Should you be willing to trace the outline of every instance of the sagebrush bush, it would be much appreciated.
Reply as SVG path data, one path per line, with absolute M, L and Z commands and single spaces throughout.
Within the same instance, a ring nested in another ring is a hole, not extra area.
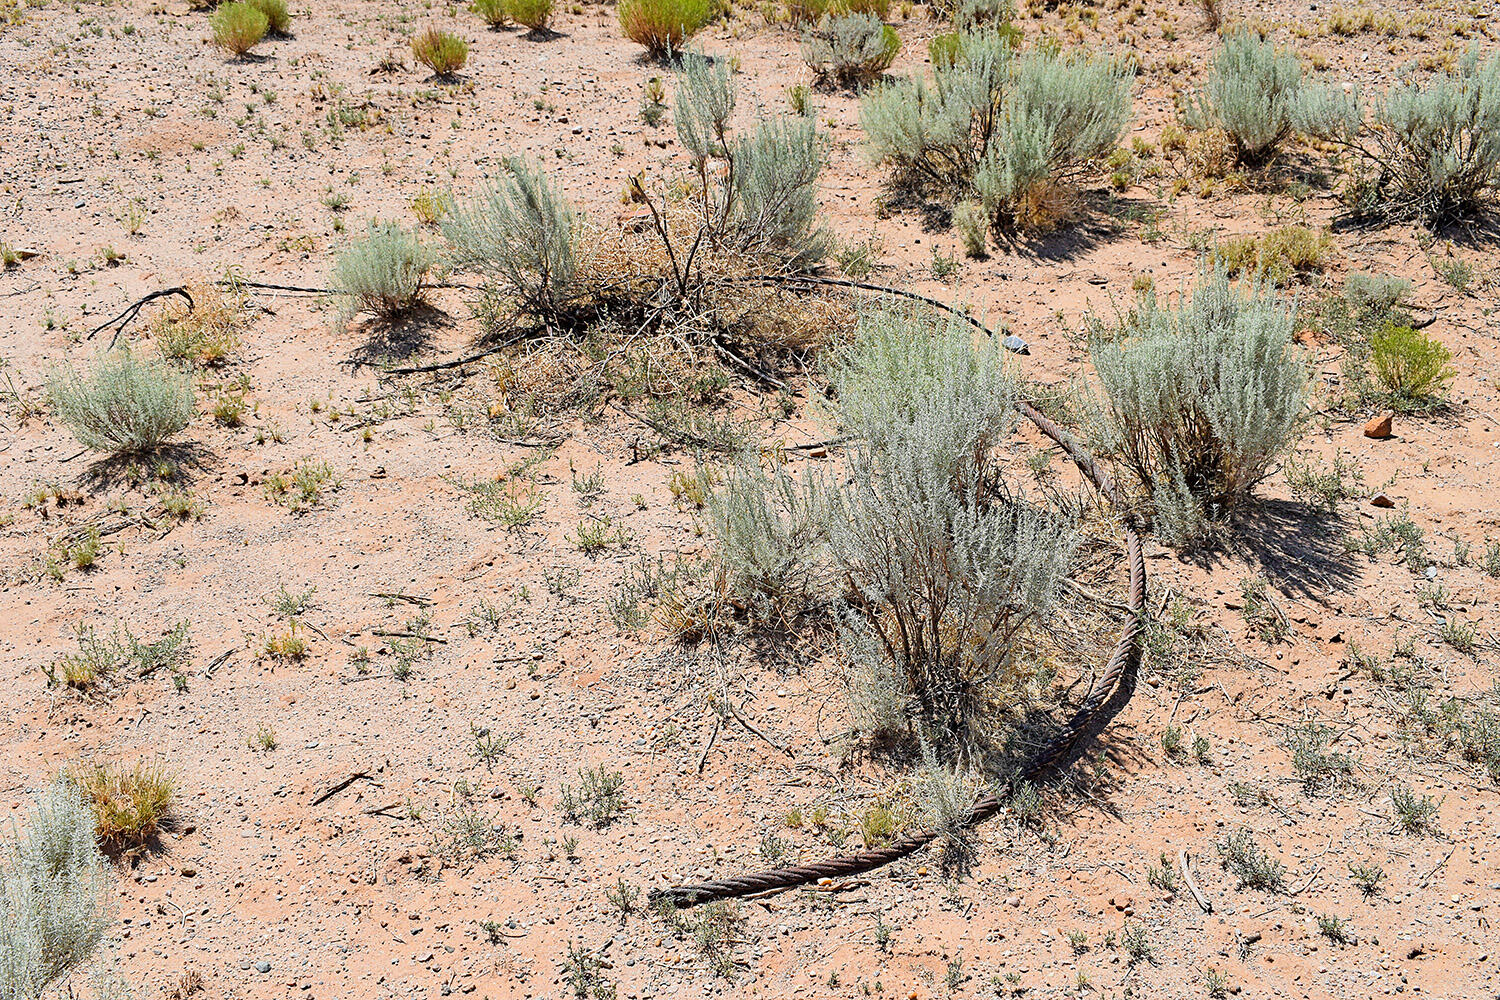
M 1238 31 L 1225 40 L 1214 57 L 1208 80 L 1199 96 L 1187 106 L 1188 123 L 1198 129 L 1219 127 L 1232 139 L 1238 161 L 1252 167 L 1271 161 L 1284 141 L 1293 134 L 1299 119 L 1303 71 L 1295 54 L 1275 46 L 1252 31 Z
M 690 38 L 710 20 L 713 10 L 710 0 L 621 0 L 616 11 L 623 35 L 643 46 L 651 56 L 660 58 L 671 52 L 680 51 L 685 41 Z
M 1452 72 L 1444 71 L 1423 82 L 1411 80 L 1391 86 L 1368 110 L 1358 90 L 1347 93 L 1338 87 L 1306 87 L 1301 112 L 1304 130 L 1338 144 L 1357 156 L 1361 172 L 1346 187 L 1345 202 L 1357 213 L 1388 219 L 1416 218 L 1432 227 L 1480 213 L 1500 186 L 1500 52 L 1481 60 L 1478 47 L 1469 49 Z
M 755 461 L 743 461 L 706 500 L 717 556 L 731 591 L 751 604 L 767 604 L 772 612 L 786 615 L 811 598 L 818 580 L 826 522 L 823 484 L 811 471 L 799 480 L 779 464 L 768 471 Z
M 371 221 L 365 236 L 352 244 L 340 254 L 331 276 L 332 286 L 346 295 L 342 316 L 346 320 L 360 310 L 368 311 L 387 319 L 401 315 L 422 302 L 429 272 L 436 261 L 436 255 L 424 246 L 413 232 L 409 232 L 393 221 L 379 222 Z
M 42 792 L 25 819 L 20 838 L 6 847 L 0 876 L 0 995 L 10 1000 L 38 1000 L 57 979 L 89 960 L 101 941 L 107 921 L 104 898 L 108 888 L 107 866 L 94 838 L 94 818 L 74 786 L 60 780 Z
M 490 292 L 513 302 L 522 313 L 543 322 L 556 322 L 576 293 L 576 246 L 583 219 L 536 167 L 520 159 L 507 159 L 503 174 L 489 189 L 468 203 L 457 204 L 442 223 L 454 266 L 480 274 Z
M 553 0 L 506 0 L 508 12 L 515 21 L 535 32 L 544 32 L 549 28 L 554 8 Z
M 450 76 L 466 64 L 468 55 L 468 43 L 457 36 L 433 27 L 429 27 L 412 38 L 411 45 L 414 58 L 430 69 L 439 77 Z
M 834 17 L 825 16 L 814 28 L 804 29 L 801 43 L 802 55 L 805 62 L 819 78 L 847 86 L 869 83 L 880 76 L 893 62 L 902 45 L 895 29 L 870 14 L 848 14 Z
M 1042 48 L 1017 55 L 1009 33 L 987 29 L 961 35 L 935 59 L 931 81 L 900 81 L 876 89 L 862 102 L 861 115 L 873 160 L 892 166 L 900 180 L 956 197 L 977 196 L 997 229 L 1042 229 L 1054 224 L 1065 210 L 1067 192 L 1090 162 L 1116 149 L 1129 112 L 1132 73 L 1123 61 L 1107 58 L 1087 59 Z
M 490 26 L 494 28 L 508 27 L 512 20 L 507 4 L 509 0 L 474 0 L 472 8 L 475 13 Z
M 829 488 L 828 538 L 834 563 L 848 586 L 853 587 L 869 638 L 844 643 L 848 655 L 879 658 L 858 665 L 866 677 L 899 677 L 899 692 L 915 706 L 907 729 L 952 754 L 962 754 L 993 718 L 994 699 L 1015 667 L 1017 640 L 1028 622 L 1051 606 L 1075 545 L 1071 526 L 1007 491 L 992 467 L 994 446 L 1013 427 L 1016 387 L 1000 345 L 987 341 L 975 347 L 970 328 L 955 321 L 938 322 L 903 309 L 877 309 L 862 316 L 856 336 L 832 363 L 841 423 L 858 443 L 844 481 Z
M 153 450 L 187 426 L 194 412 L 193 381 L 159 360 L 138 357 L 126 347 L 101 354 L 87 373 L 80 373 L 65 364 L 54 370 L 48 380 L 48 396 L 54 413 L 74 434 L 82 445 L 95 451 L 133 453 Z
M 220 5 L 209 20 L 215 44 L 237 56 L 243 56 L 264 38 L 269 26 L 269 21 L 265 13 L 248 3 L 231 2 Z
M 1409 326 L 1392 323 L 1388 323 L 1372 336 L 1370 362 L 1378 379 L 1391 395 L 1391 402 L 1397 409 L 1412 410 L 1427 408 L 1441 402 L 1444 397 L 1447 382 L 1455 375 L 1451 365 L 1452 353 L 1444 344 Z
M 801 267 L 814 263 L 825 255 L 831 242 L 827 232 L 816 226 L 816 187 L 824 156 L 824 140 L 811 117 L 766 117 L 750 135 L 731 136 L 728 123 L 736 98 L 727 63 L 689 51 L 680 62 L 677 78 L 675 125 L 679 139 L 693 157 L 702 189 L 701 201 L 705 224 L 715 243 L 742 254 L 773 254 Z M 724 171 L 711 170 L 710 160 L 723 162 Z
M 1266 285 L 1252 285 L 1236 290 L 1222 270 L 1205 275 L 1179 307 L 1163 305 L 1148 292 L 1124 324 L 1111 331 L 1096 330 L 1089 347 L 1101 391 L 1094 400 L 1093 430 L 1101 452 L 1114 455 L 1133 476 L 1150 504 L 1157 533 L 1172 544 L 1190 546 L 1208 540 L 1215 524 L 1234 511 L 1268 473 L 1271 463 L 1293 444 L 1304 417 L 1309 380 L 1306 362 L 1292 345 L 1295 309 Z
M 268 32 L 280 36 L 287 35 L 290 25 L 291 17 L 285 0 L 245 0 L 248 4 L 261 12 L 267 18 L 268 26 Z

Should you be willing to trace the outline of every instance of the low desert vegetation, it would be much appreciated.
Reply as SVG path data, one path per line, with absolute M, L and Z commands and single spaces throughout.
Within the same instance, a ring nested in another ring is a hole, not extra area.
M 649 57 L 660 58 L 682 50 L 686 42 L 711 20 L 713 10 L 710 0 L 621 0 L 616 12 L 624 36 L 644 47 Z
M 467 64 L 469 47 L 467 42 L 458 36 L 434 27 L 430 27 L 413 37 L 411 44 L 412 55 L 417 61 L 426 66 L 439 78 L 449 78 Z
M 1500 184 L 1500 52 L 1484 57 L 1476 46 L 1460 58 L 1455 67 L 1423 80 L 1411 75 L 1368 103 L 1358 89 L 1348 92 L 1336 87 L 1311 88 L 1305 96 L 1303 117 L 1307 131 L 1337 145 L 1351 157 L 1354 172 L 1346 183 L 1345 202 L 1356 214 L 1392 221 L 1414 219 L 1432 227 L 1485 212 Z
M 1247 166 L 1261 166 L 1274 158 L 1284 142 L 1295 133 L 1301 109 L 1302 68 L 1295 54 L 1279 48 L 1249 30 L 1239 30 L 1228 37 L 1213 58 L 1207 84 L 1188 107 L 1188 121 L 1195 129 L 1220 128 L 1232 140 L 1237 160 Z
M 238 57 L 243 57 L 266 36 L 270 23 L 266 13 L 253 3 L 231 1 L 219 6 L 209 18 L 215 44 Z
M 91 963 L 102 942 L 109 919 L 106 901 L 109 890 L 109 869 L 95 839 L 95 818 L 75 784 L 60 779 L 44 789 L 22 819 L 17 836 L 7 844 L 0 865 L 0 887 L 4 919 L 0 921 L 0 995 L 17 1000 L 39 1000 L 74 971 Z M 75 995 L 72 987 L 64 995 Z
M 1291 449 L 1303 424 L 1309 390 L 1308 366 L 1293 343 L 1294 311 L 1271 287 L 1253 284 L 1236 288 L 1222 270 L 1205 274 L 1179 307 L 1164 304 L 1148 292 L 1121 326 L 1096 326 L 1089 349 L 1099 378 L 1091 423 L 1096 444 L 1128 470 L 1146 501 L 1157 533 L 1174 544 L 1189 546 L 1206 542 L 1220 524 L 1248 499 L 1255 486 L 1269 474 L 1272 462 Z
M 1106 56 L 1086 57 L 1041 47 L 1018 52 L 1012 35 L 987 26 L 956 36 L 934 63 L 931 80 L 897 81 L 873 90 L 862 103 L 861 116 L 871 159 L 892 168 L 896 182 L 957 199 L 977 198 L 997 231 L 1045 231 L 1070 214 L 1074 186 L 1088 166 L 1116 149 L 1130 112 L 1131 72 L 1123 61 Z
M 472 7 L 473 11 L 492 28 L 503 28 L 512 24 L 513 20 L 508 8 L 508 0 L 474 0 Z
M 1492 218 L 1500 167 L 1500 56 L 1461 46 L 1495 33 L 1478 13 L 1356 8 L 1278 16 L 1229 6 L 858 0 L 620 0 L 614 9 L 542 0 L 465 0 L 418 15 L 391 0 L 297 11 L 299 39 L 264 57 L 293 24 L 286 0 L 194 1 L 223 56 L 141 6 L 0 0 L 17 94 L 71 79 L 78 101 L 24 101 L 0 129 L 83 141 L 10 155 L 1 268 L 17 321 L 0 329 L 0 544 L 18 698 L 15 800 L 29 759 L 73 760 L 0 846 L 0 1000 L 123 995 L 110 966 L 169 1000 L 273 988 L 342 995 L 375 966 L 392 993 L 613 996 L 711 992 L 994 995 L 1338 994 L 1341 962 L 1393 986 L 1440 994 L 1480 964 L 1471 844 L 1500 772 L 1500 690 L 1489 682 L 1500 540 L 1461 490 L 1490 485 Z M 742 906 L 662 888 L 930 841 L 895 866 Z M 350 965 L 337 946 L 380 918 L 369 954 Z M 486 907 L 439 912 L 470 884 L 495 889 Z M 970 923 L 1020 927 L 1014 939 L 944 936 Z M 103 945 L 114 899 L 122 907 L 119 958 Z M 330 905 L 302 906 L 315 862 Z
M 48 381 L 48 400 L 56 417 L 73 432 L 79 443 L 90 450 L 123 455 L 154 451 L 187 426 L 194 413 L 195 397 L 191 379 L 173 370 L 166 363 L 141 356 L 124 346 L 100 355 L 85 373 L 64 364 L 53 371 Z
M 888 69 L 899 53 L 901 42 L 896 30 L 873 15 L 852 13 L 832 17 L 826 16 L 814 27 L 804 28 L 802 35 L 802 58 L 818 78 L 845 86 L 856 86 L 872 82 Z
M 422 303 L 429 273 L 438 260 L 436 254 L 423 246 L 417 235 L 404 229 L 397 223 L 372 221 L 364 237 L 349 246 L 339 257 L 332 274 L 332 285 L 344 294 L 344 319 L 359 311 L 368 311 L 384 319 L 396 318 Z
M 531 30 L 532 34 L 544 34 L 550 29 L 554 8 L 554 0 L 506 0 L 506 7 L 512 19 Z
M 283 37 L 288 35 L 291 22 L 291 17 L 285 0 L 246 0 L 247 4 L 260 12 L 267 18 L 267 30 L 269 34 Z
M 1399 412 L 1413 412 L 1430 409 L 1442 404 L 1446 396 L 1446 386 L 1455 374 L 1451 366 L 1452 352 L 1440 342 L 1409 326 L 1388 322 L 1371 337 L 1370 363 L 1377 379 L 1387 392 L 1386 403 Z
M 104 850 L 121 854 L 140 851 L 153 841 L 167 819 L 172 806 L 176 777 L 160 766 L 143 762 L 129 768 L 113 764 L 99 764 L 70 773 L 67 778 L 79 791 L 93 812 L 95 819 L 95 836 Z

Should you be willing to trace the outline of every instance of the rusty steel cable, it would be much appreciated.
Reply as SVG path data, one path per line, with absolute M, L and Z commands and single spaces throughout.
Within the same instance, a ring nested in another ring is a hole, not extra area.
M 1058 735 L 1034 751 L 1015 778 L 979 797 L 971 808 L 967 825 L 976 826 L 1001 812 L 1017 780 L 1036 781 L 1072 761 L 1087 744 L 1097 737 L 1133 696 L 1139 667 L 1146 606 L 1146 572 L 1142 540 L 1134 522 L 1127 517 L 1124 526 L 1129 576 L 1128 619 L 1103 671 Z M 788 889 L 826 879 L 839 879 L 870 871 L 908 856 L 933 842 L 941 833 L 926 829 L 905 834 L 886 845 L 813 863 L 739 875 L 707 882 L 686 884 L 651 891 L 650 901 L 684 908 L 714 901 Z M 1079 441 L 1026 401 L 1016 401 L 1015 408 L 1062 449 L 1100 494 L 1115 503 L 1118 499 L 1112 478 Z M 824 279 L 816 284 L 835 284 L 913 298 L 955 314 L 993 337 L 994 333 L 967 314 L 935 300 L 897 289 Z

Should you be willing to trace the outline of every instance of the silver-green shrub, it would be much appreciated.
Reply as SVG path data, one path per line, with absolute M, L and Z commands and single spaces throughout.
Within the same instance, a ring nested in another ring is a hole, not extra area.
M 116 453 L 133 453 L 153 450 L 187 426 L 194 412 L 193 380 L 159 359 L 138 357 L 127 346 L 101 354 L 87 373 L 81 373 L 66 364 L 54 369 L 48 380 L 48 397 L 54 413 L 73 433 L 82 445 L 92 450 Z
M 1478 47 L 1469 49 L 1453 72 L 1442 72 L 1423 82 L 1410 79 L 1392 86 L 1368 108 L 1357 88 L 1347 92 L 1338 87 L 1307 87 L 1301 106 L 1301 126 L 1310 133 L 1341 145 L 1357 158 L 1361 171 L 1346 191 L 1346 201 L 1359 213 L 1389 219 L 1416 218 L 1431 226 L 1480 213 L 1500 185 L 1500 52 L 1481 60 Z
M 676 76 L 675 111 L 674 123 L 679 140 L 699 164 L 709 159 L 729 156 L 728 122 L 735 106 L 736 96 L 727 60 L 713 60 L 696 51 L 689 50 L 680 60 Z
M 502 176 L 474 200 L 455 206 L 442 225 L 454 267 L 481 275 L 489 293 L 511 300 L 522 314 L 544 322 L 556 321 L 578 294 L 576 264 L 577 246 L 582 220 L 568 200 L 557 191 L 539 169 L 520 158 L 508 158 Z
M 858 441 L 844 481 L 829 489 L 828 539 L 834 563 L 863 611 L 863 623 L 915 708 L 910 731 L 960 753 L 992 712 L 991 695 L 1012 669 L 1018 636 L 1027 623 L 1050 607 L 1075 545 L 1071 526 L 1006 490 L 993 466 L 993 448 L 1014 425 L 1016 385 L 998 343 L 973 344 L 970 328 L 955 321 L 938 323 L 906 309 L 879 309 L 863 315 L 853 341 L 832 365 L 841 423 Z
M 739 137 L 733 146 L 732 181 L 734 197 L 731 237 L 733 248 L 745 253 L 769 253 L 782 256 L 799 265 L 815 263 L 825 255 L 830 244 L 830 235 L 816 225 L 817 207 L 816 198 L 817 180 L 823 164 L 823 140 L 812 117 L 779 116 L 762 121 L 751 134 Z
M 819 79 L 835 81 L 844 87 L 865 84 L 879 77 L 893 62 L 900 49 L 900 40 L 895 30 L 872 14 L 849 13 L 836 16 L 824 16 L 815 27 L 804 28 L 800 47 L 804 61 Z
M 378 222 L 372 220 L 364 237 L 351 244 L 340 256 L 332 272 L 332 285 L 346 296 L 341 316 L 346 320 L 362 309 L 388 319 L 411 309 L 422 300 L 428 273 L 436 262 L 436 255 L 421 243 L 416 234 L 406 230 L 394 221 Z
M 1194 128 L 1219 127 L 1229 135 L 1241 163 L 1255 166 L 1272 160 L 1282 143 L 1295 132 L 1300 112 L 1303 70 L 1295 54 L 1279 48 L 1251 31 L 1239 31 L 1227 38 L 1215 54 L 1208 79 L 1201 93 L 1185 107 L 1187 123 Z
M 707 508 L 715 544 L 715 552 L 731 590 L 753 604 L 764 603 L 785 613 L 810 599 L 821 576 L 826 528 L 824 492 L 819 478 L 810 472 L 799 479 L 779 465 L 768 471 L 751 459 L 738 464 L 720 488 L 709 494 Z
M 41 793 L 26 819 L 22 834 L 6 849 L 0 876 L 0 996 L 10 1000 L 35 1000 L 66 973 L 90 960 L 100 942 L 108 920 L 104 906 L 108 870 L 94 838 L 95 817 L 74 786 L 61 780 Z
M 998 229 L 1025 227 L 1043 221 L 1029 207 L 1047 188 L 1073 184 L 1087 165 L 1116 147 L 1130 111 L 1131 72 L 1123 61 L 1105 57 L 1087 58 L 1041 49 L 1016 54 L 1010 33 L 985 30 L 960 36 L 950 59 L 935 64 L 931 81 L 901 81 L 876 89 L 862 102 L 861 115 L 873 160 L 893 167 L 898 178 L 957 198 L 977 194 Z
M 680 141 L 692 156 L 701 187 L 700 198 L 706 230 L 714 243 L 736 252 L 774 255 L 800 266 L 814 264 L 826 254 L 830 241 L 827 233 L 816 226 L 816 183 L 824 161 L 824 140 L 811 118 L 779 116 L 763 120 L 749 135 L 731 136 L 728 121 L 735 104 L 735 93 L 726 62 L 689 51 L 678 63 L 675 124 Z M 708 163 L 715 160 L 722 162 L 724 170 L 711 170 Z
M 1111 331 L 1096 331 L 1089 346 L 1101 391 L 1091 399 L 1093 430 L 1100 450 L 1116 457 L 1137 481 L 1151 508 L 1157 533 L 1173 544 L 1191 546 L 1207 540 L 1215 523 L 1230 514 L 1266 475 L 1272 462 L 1294 444 L 1305 415 L 1309 378 L 1306 362 L 1292 343 L 1296 309 L 1268 286 L 1233 287 L 1222 270 L 1205 275 L 1179 307 L 1161 304 L 1152 293 L 1143 297 L 1124 324 Z

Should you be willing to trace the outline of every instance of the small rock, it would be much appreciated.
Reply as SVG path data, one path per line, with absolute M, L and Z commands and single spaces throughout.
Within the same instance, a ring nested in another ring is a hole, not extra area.
M 269 973 L 271 966 L 269 962 L 263 960 L 255 963 L 255 969 L 261 973 Z
M 1370 498 L 1370 504 L 1375 507 L 1380 508 L 1394 508 L 1395 502 L 1384 492 L 1378 492 Z
M 1364 427 L 1364 437 L 1375 439 L 1381 439 L 1390 437 L 1392 433 L 1392 426 L 1394 415 L 1393 411 L 1386 412 L 1368 421 Z
M 1026 341 L 1018 336 L 1011 334 L 1002 339 L 1002 347 L 1011 352 L 1022 355 L 1030 355 L 1029 346 Z

